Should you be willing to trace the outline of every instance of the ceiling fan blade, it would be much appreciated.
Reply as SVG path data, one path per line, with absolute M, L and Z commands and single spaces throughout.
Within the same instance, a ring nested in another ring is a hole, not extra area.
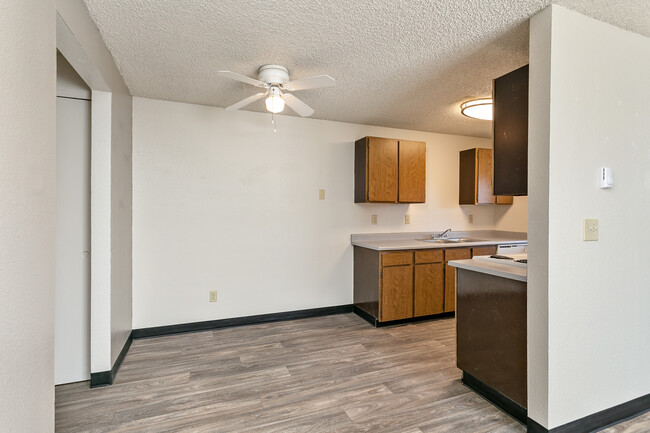
M 298 114 L 302 117 L 306 117 L 310 116 L 314 113 L 313 109 L 302 101 L 291 94 L 286 93 L 282 95 L 282 96 L 286 104 Z
M 217 75 L 228 78 L 245 83 L 253 85 L 259 87 L 266 87 L 266 84 L 264 82 L 236 73 L 229 71 L 223 70 L 221 71 L 217 71 Z
M 293 91 L 310 89 L 317 88 L 330 87 L 335 85 L 335 80 L 331 77 L 327 75 L 320 75 L 291 81 L 283 85 L 286 90 Z
M 251 103 L 264 97 L 266 94 L 265 92 L 261 92 L 244 99 L 236 103 L 225 108 L 225 111 L 232 111 L 237 110 Z

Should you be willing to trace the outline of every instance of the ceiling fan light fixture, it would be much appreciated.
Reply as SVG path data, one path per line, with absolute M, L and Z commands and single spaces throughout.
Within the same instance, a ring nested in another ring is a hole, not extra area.
M 269 112 L 274 113 L 278 113 L 283 111 L 285 104 L 285 102 L 280 91 L 277 87 L 271 87 L 269 90 L 269 95 L 265 101 L 266 108 Z
M 274 113 L 278 113 L 283 111 L 285 103 L 282 97 L 278 95 L 272 95 L 267 97 L 265 101 L 266 107 L 269 112 Z
M 490 98 L 482 98 L 467 101 L 461 104 L 461 113 L 466 116 L 472 118 L 483 120 L 493 120 L 493 100 Z

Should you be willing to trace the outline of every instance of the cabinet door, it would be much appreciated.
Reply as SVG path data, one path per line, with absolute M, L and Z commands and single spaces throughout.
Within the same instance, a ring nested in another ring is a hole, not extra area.
M 381 301 L 380 321 L 387 321 L 403 319 L 413 317 L 413 270 L 412 266 L 407 265 L 405 266 L 394 266 L 382 268 Z
M 455 311 L 455 304 L 457 277 L 456 272 L 456 268 L 451 266 L 447 263 L 445 263 L 445 286 L 444 307 L 444 311 L 447 312 Z
M 421 264 L 415 265 L 414 303 L 414 317 L 443 313 L 444 291 L 444 263 L 433 263 L 431 264 Z
M 528 92 L 529 66 L 525 66 L 498 78 L 494 82 L 494 119 L 493 123 L 494 151 L 494 195 L 527 195 L 528 105 Z
M 367 147 L 368 153 L 367 158 L 368 202 L 397 202 L 398 194 L 398 141 L 393 139 L 369 137 Z
M 470 248 L 454 248 L 445 250 L 445 287 L 444 310 L 446 312 L 455 311 L 456 295 L 456 269 L 447 263 L 450 260 L 457 260 L 470 259 L 472 256 L 472 252 Z
M 425 203 L 426 178 L 426 143 L 422 142 L 408 141 L 399 141 L 399 197 L 398 201 L 404 203 Z
M 493 173 L 492 150 L 480 148 L 477 151 L 477 187 L 476 204 L 491 204 L 495 203 L 495 198 L 493 194 Z
M 476 204 L 477 192 L 477 165 L 476 167 L 477 161 L 476 153 L 477 149 L 470 149 L 459 152 L 459 205 L 472 205 Z

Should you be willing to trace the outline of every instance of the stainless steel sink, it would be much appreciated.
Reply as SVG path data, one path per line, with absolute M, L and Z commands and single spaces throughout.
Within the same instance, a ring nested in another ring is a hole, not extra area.
M 424 242 L 434 243 L 447 244 L 451 244 L 471 242 L 480 242 L 484 241 L 483 239 L 467 238 L 438 238 L 434 239 L 428 239 L 420 240 Z

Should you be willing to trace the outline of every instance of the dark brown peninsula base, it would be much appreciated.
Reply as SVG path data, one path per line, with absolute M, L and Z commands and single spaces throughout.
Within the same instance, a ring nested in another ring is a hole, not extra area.
M 458 268 L 458 274 L 456 314 L 457 326 L 457 367 L 463 371 L 463 382 L 522 422 L 526 424 L 527 412 L 527 328 L 526 282 L 486 274 Z

